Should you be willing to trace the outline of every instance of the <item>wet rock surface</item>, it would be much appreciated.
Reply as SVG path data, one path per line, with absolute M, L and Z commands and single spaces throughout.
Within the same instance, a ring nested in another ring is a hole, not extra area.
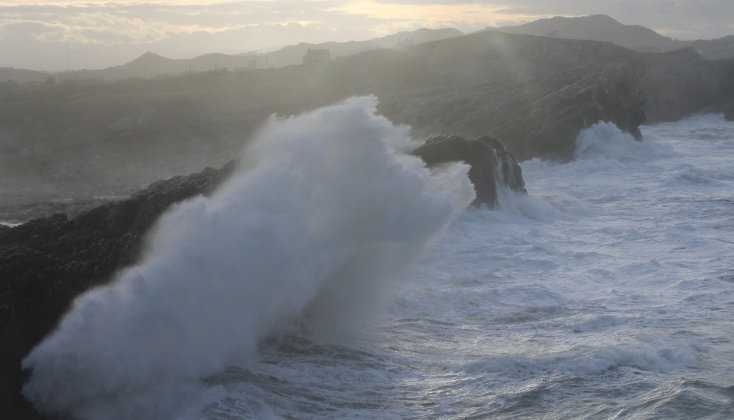
M 463 161 L 471 166 L 468 175 L 474 186 L 477 196 L 472 204 L 479 206 L 483 204 L 492 207 L 497 204 L 498 196 L 498 188 L 506 187 L 513 191 L 525 193 L 525 186 L 520 167 L 514 158 L 499 141 L 493 138 L 486 136 L 475 139 L 469 139 L 459 136 L 443 136 L 428 139 L 425 144 L 416 149 L 413 153 L 423 159 L 429 167 L 434 167 L 444 163 L 456 161 Z
M 157 182 L 127 200 L 105 204 L 70 219 L 61 214 L 34 220 L 16 228 L 0 227 L 0 343 L 0 417 L 5 418 L 32 418 L 38 415 L 21 396 L 20 391 L 24 376 L 20 366 L 21 359 L 55 327 L 76 296 L 91 288 L 110 282 L 118 270 L 135 262 L 141 252 L 146 233 L 151 229 L 160 215 L 172 204 L 200 194 L 209 194 L 235 168 L 233 163 L 219 170 L 210 169 L 185 177 L 181 176 Z

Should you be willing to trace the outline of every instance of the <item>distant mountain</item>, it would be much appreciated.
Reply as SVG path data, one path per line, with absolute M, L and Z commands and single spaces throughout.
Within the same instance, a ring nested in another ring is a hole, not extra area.
M 218 53 L 202 55 L 191 59 L 171 59 L 149 52 L 128 63 L 99 70 L 83 70 L 59 73 L 53 76 L 61 80 L 73 80 L 96 79 L 112 81 L 138 77 L 149 78 L 165 75 L 173 75 L 187 72 L 192 73 L 215 70 L 229 70 L 284 67 L 290 65 L 302 64 L 304 56 L 309 49 L 328 49 L 332 58 L 345 57 L 367 51 L 386 48 L 391 49 L 401 49 L 412 45 L 455 37 L 463 35 L 461 31 L 451 28 L 444 29 L 420 29 L 408 32 L 401 32 L 380 38 L 364 41 L 340 42 L 331 42 L 316 44 L 302 43 L 266 53 L 247 53 L 232 55 Z M 4 78 L 0 72 L 0 81 L 12 78 Z M 41 80 L 45 80 L 48 75 L 44 74 Z
M 0 82 L 11 81 L 11 80 L 20 83 L 34 82 L 39 83 L 46 81 L 50 74 L 39 71 L 11 68 L 0 68 Z
M 643 52 L 665 52 L 692 47 L 705 58 L 713 59 L 734 58 L 734 35 L 712 40 L 681 41 L 664 36 L 648 28 L 638 25 L 625 25 L 606 15 L 592 15 L 583 17 L 556 17 L 539 20 L 522 25 L 501 27 L 495 29 L 503 32 L 560 38 L 610 42 L 631 49 Z
M 317 44 L 305 43 L 289 46 L 267 53 L 247 53 L 232 55 L 217 53 L 206 54 L 189 59 L 170 59 L 149 51 L 128 63 L 97 70 L 78 70 L 55 73 L 9 68 L 0 68 L 0 82 L 14 81 L 20 83 L 41 83 L 49 80 L 50 75 L 55 80 L 83 80 L 96 79 L 102 81 L 124 80 L 130 78 L 148 78 L 185 73 L 195 73 L 216 70 L 231 70 L 273 68 L 302 64 L 304 56 L 309 49 L 328 49 L 332 58 L 341 58 L 376 49 L 401 49 L 413 45 L 456 37 L 464 35 L 461 31 L 453 28 L 435 29 L 422 28 L 414 31 L 405 31 L 379 38 L 363 41 L 339 42 L 329 42 Z
M 706 58 L 717 59 L 734 58 L 734 35 L 730 35 L 728 36 L 711 40 L 697 40 L 692 42 L 691 45 L 699 54 Z
M 303 57 L 309 49 L 325 49 L 329 50 L 332 58 L 346 57 L 363 52 L 378 49 L 401 49 L 413 45 L 457 37 L 465 34 L 455 28 L 435 29 L 427 29 L 423 28 L 414 31 L 398 33 L 380 38 L 364 41 L 340 42 L 330 42 L 318 44 L 303 43 L 286 47 L 274 52 L 267 54 L 270 66 L 277 67 L 302 63 Z
M 663 52 L 686 47 L 678 41 L 659 34 L 648 28 L 637 25 L 625 25 L 606 15 L 593 15 L 582 17 L 556 17 L 534 21 L 523 25 L 503 27 L 496 29 L 503 32 L 541 36 L 610 42 L 632 49 L 645 52 Z

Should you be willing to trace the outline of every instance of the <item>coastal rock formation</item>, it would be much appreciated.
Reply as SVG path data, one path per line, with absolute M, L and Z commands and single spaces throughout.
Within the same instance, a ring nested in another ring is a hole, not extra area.
M 77 295 L 91 288 L 108 282 L 116 271 L 134 262 L 140 254 L 144 238 L 159 216 L 172 204 L 196 195 L 209 193 L 234 169 L 234 162 L 219 170 L 208 169 L 196 174 L 157 182 L 127 200 L 106 204 L 81 214 L 70 220 L 62 214 L 32 221 L 16 228 L 0 227 L 0 343 L 0 414 L 2 418 L 31 418 L 36 414 L 20 394 L 23 377 L 20 366 L 21 359 L 45 336 L 53 329 Z
M 576 78 L 566 74 L 557 81 L 549 80 L 544 87 L 534 92 L 534 98 L 521 104 L 510 112 L 501 109 L 499 113 L 505 119 L 491 132 L 500 138 L 505 139 L 508 148 L 522 160 L 538 157 L 564 161 L 572 158 L 575 148 L 575 141 L 580 131 L 600 121 L 612 122 L 623 131 L 629 133 L 638 140 L 643 140 L 639 127 L 646 121 L 645 105 L 646 101 L 642 91 L 635 79 L 635 72 L 626 65 L 608 66 L 596 72 L 576 74 Z
M 477 206 L 485 204 L 491 207 L 497 204 L 497 187 L 503 185 L 514 191 L 526 193 L 520 167 L 514 158 L 499 141 L 487 136 L 475 139 L 469 139 L 459 136 L 443 136 L 428 139 L 425 144 L 413 151 L 414 154 L 422 158 L 430 168 L 444 163 L 455 161 L 462 161 L 470 165 L 469 177 L 473 184 L 476 192 L 476 197 L 473 204 Z
M 581 130 L 601 121 L 611 122 L 640 139 L 639 125 L 645 122 L 645 97 L 638 81 L 643 69 L 635 60 L 642 54 L 611 44 L 588 41 L 564 40 L 487 31 L 462 37 L 419 46 L 404 56 L 376 52 L 363 62 L 374 80 L 391 81 L 390 86 L 372 85 L 368 89 L 379 93 L 381 111 L 392 120 L 410 125 L 417 135 L 426 137 L 439 134 L 457 134 L 473 138 L 487 134 L 500 139 L 510 152 L 520 161 L 535 157 L 564 161 L 572 158 L 577 135 Z M 390 74 L 375 67 L 378 62 L 389 63 L 386 67 L 400 69 Z

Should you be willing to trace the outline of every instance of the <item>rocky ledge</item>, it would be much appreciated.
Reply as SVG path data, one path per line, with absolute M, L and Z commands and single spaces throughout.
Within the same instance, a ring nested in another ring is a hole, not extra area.
M 3 344 L 0 348 L 0 418 L 16 418 L 20 419 L 40 417 L 22 397 L 20 391 L 25 376 L 20 367 L 20 360 L 54 328 L 77 295 L 93 287 L 107 283 L 118 270 L 134 262 L 140 254 L 146 234 L 161 214 L 172 204 L 199 194 L 209 194 L 232 170 L 235 164 L 230 164 L 219 170 L 207 169 L 194 175 L 176 177 L 155 183 L 127 200 L 105 204 L 83 213 L 72 219 L 60 214 L 30 222 L 14 228 L 0 227 L 0 340 Z

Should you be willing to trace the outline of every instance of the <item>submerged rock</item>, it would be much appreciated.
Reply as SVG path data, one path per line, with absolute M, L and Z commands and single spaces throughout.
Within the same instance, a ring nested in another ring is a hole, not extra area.
M 0 350 L 0 418 L 32 418 L 39 416 L 20 394 L 24 376 L 20 364 L 23 357 L 49 333 L 53 330 L 76 296 L 92 288 L 109 282 L 117 271 L 133 263 L 141 253 L 145 236 L 162 213 L 172 204 L 200 194 L 208 194 L 228 176 L 234 168 L 234 162 L 219 170 L 209 168 L 197 174 L 176 177 L 155 183 L 127 200 L 106 204 L 83 213 L 72 219 L 60 214 L 32 221 L 14 228 L 0 228 Z
M 442 136 L 429 139 L 424 144 L 412 152 L 423 159 L 426 163 L 430 167 L 453 161 L 462 161 L 470 165 L 469 177 L 475 187 L 476 197 L 473 204 L 478 205 L 485 204 L 491 207 L 497 204 L 498 188 L 503 186 L 518 192 L 526 192 L 520 166 L 515 159 L 497 139 L 486 136 L 475 139 L 469 139 L 459 136 Z

